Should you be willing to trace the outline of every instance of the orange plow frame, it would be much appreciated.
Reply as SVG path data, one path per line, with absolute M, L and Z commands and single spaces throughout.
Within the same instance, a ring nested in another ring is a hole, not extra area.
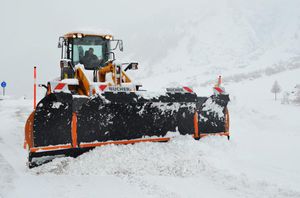
M 145 138 L 143 139 L 122 140 L 114 141 L 100 142 L 82 143 L 78 144 L 77 139 L 77 117 L 76 113 L 73 113 L 72 118 L 72 128 L 71 132 L 72 142 L 68 144 L 62 145 L 55 145 L 40 147 L 34 147 L 33 136 L 33 130 L 34 110 L 30 115 L 26 123 L 25 128 L 25 138 L 24 147 L 25 149 L 27 144 L 30 152 L 35 153 L 35 152 L 52 151 L 65 149 L 80 148 L 91 148 L 108 145 L 112 144 L 117 145 L 122 145 L 139 143 L 144 142 L 165 142 L 169 141 L 172 137 Z M 194 116 L 194 134 L 191 136 L 197 140 L 204 137 L 209 136 L 225 136 L 230 137 L 229 128 L 229 113 L 226 107 L 225 116 L 225 132 L 211 133 L 199 134 L 198 117 L 197 111 Z

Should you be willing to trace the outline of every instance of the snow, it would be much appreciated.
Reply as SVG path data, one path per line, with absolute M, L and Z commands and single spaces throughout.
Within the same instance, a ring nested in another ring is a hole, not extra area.
M 83 95 L 72 95 L 73 98 L 89 98 L 87 96 Z
M 58 158 L 47 164 L 30 170 L 26 169 L 26 151 L 22 149 L 24 123 L 31 110 L 32 100 L 14 99 L 0 101 L 0 123 L 2 127 L 0 135 L 0 168 L 2 173 L 0 179 L 0 196 L 5 197 L 17 197 L 30 194 L 34 197 L 39 197 L 42 193 L 44 197 L 51 197 L 55 196 L 66 197 L 76 196 L 81 197 L 103 195 L 111 197 L 193 197 L 199 193 L 204 197 L 300 197 L 300 161 L 296 154 L 300 152 L 299 137 L 300 124 L 298 120 L 299 106 L 291 105 L 283 105 L 278 101 L 274 101 L 270 90 L 275 77 L 282 87 L 292 87 L 297 84 L 300 73 L 300 69 L 293 71 L 287 71 L 279 73 L 274 76 L 263 77 L 259 79 L 227 84 L 226 88 L 230 94 L 232 100 L 229 106 L 231 121 L 231 140 L 229 141 L 224 137 L 210 137 L 195 141 L 189 136 L 178 136 L 167 143 L 140 143 L 133 145 L 110 145 L 98 148 L 75 159 L 71 158 Z M 117 186 L 119 190 L 112 190 Z
M 64 79 L 60 82 L 65 83 L 69 85 L 78 85 L 79 84 L 78 79 Z
M 190 86 L 200 96 L 209 96 L 218 76 L 222 75 L 225 88 L 231 99 L 229 106 L 231 138 L 229 142 L 225 137 L 206 137 L 196 141 L 189 136 L 177 136 L 167 143 L 140 143 L 132 145 L 110 145 L 98 148 L 75 159 L 66 157 L 56 159 L 42 166 L 32 169 L 26 167 L 27 151 L 22 149 L 24 141 L 24 126 L 27 118 L 32 110 L 32 100 L 8 97 L 0 102 L 0 198 L 17 197 L 118 197 L 205 197 L 244 198 L 300 198 L 300 139 L 299 104 L 290 103 L 280 104 L 283 93 L 292 91 L 299 84 L 300 68 L 300 34 L 299 1 L 266 0 L 259 4 L 244 0 L 245 1 L 218 1 L 211 3 L 199 1 L 201 6 L 195 6 L 196 12 L 177 22 L 175 28 L 157 30 L 153 29 L 156 33 L 144 36 L 148 45 L 142 49 L 142 37 L 134 37 L 141 45 L 132 46 L 133 57 L 152 57 L 152 59 L 142 58 L 141 69 L 134 74 L 147 90 L 160 90 L 164 87 L 173 87 Z M 270 90 L 276 79 L 282 89 L 276 102 Z M 158 96 L 149 92 L 139 92 L 143 96 L 151 98 Z M 154 52 L 147 53 L 152 50 L 161 56 L 153 56 Z M 88 74 L 90 81 L 93 75 Z M 192 13 L 193 10 L 185 9 Z M 158 48 L 158 44 L 164 47 Z
M 79 30 L 79 28 L 73 31 L 68 31 L 71 33 L 77 33 L 97 35 L 112 35 L 112 31 L 108 29 L 103 29 L 87 27 L 83 27 L 81 28 Z
M 142 97 L 146 99 L 157 99 L 160 97 L 158 96 L 166 95 L 166 92 L 161 92 L 145 91 L 140 91 L 136 92 L 137 95 Z
M 10 98 L 9 96 L 1 95 L 0 96 L 0 100 L 6 100 Z
M 219 105 L 212 101 L 212 98 L 208 98 L 203 105 L 203 111 L 207 111 L 211 113 L 211 112 L 215 112 L 218 116 L 218 118 L 220 118 L 224 117 L 223 108 Z
M 55 109 L 59 109 L 62 104 L 61 102 L 55 102 L 52 104 L 52 108 Z
M 84 74 L 90 85 L 91 84 L 93 83 L 93 72 L 95 71 L 91 70 L 87 70 L 83 67 L 85 66 L 81 64 L 78 64 L 74 66 L 76 67 L 74 68 L 79 69 L 79 67 Z

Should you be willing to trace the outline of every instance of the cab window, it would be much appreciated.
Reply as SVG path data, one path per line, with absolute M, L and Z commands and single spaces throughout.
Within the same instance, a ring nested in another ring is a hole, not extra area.
M 96 69 L 102 66 L 108 59 L 108 53 L 106 53 L 107 45 L 107 41 L 100 37 L 96 37 L 88 36 L 86 37 L 80 38 L 76 38 L 73 40 L 72 59 L 73 65 L 77 65 L 79 63 L 84 65 L 86 69 Z

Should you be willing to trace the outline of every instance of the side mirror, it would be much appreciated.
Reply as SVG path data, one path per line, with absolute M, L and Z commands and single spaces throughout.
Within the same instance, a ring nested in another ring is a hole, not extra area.
M 120 51 L 124 52 L 123 51 L 123 41 L 121 39 L 119 42 L 119 47 Z
M 59 37 L 58 46 L 58 48 L 62 48 L 62 45 L 64 41 L 64 38 L 63 37 Z
M 38 84 L 38 87 L 42 87 L 47 89 L 47 86 L 44 84 Z
M 114 48 L 112 48 L 112 50 L 116 50 L 119 46 L 119 50 L 123 52 L 123 41 L 121 40 L 113 40 L 111 41 L 117 42 Z
M 138 63 L 130 63 L 125 69 L 124 71 L 131 70 L 137 70 L 138 68 Z

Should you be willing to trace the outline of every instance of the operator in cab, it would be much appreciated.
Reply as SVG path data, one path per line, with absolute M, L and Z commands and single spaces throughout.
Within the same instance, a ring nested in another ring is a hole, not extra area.
M 94 54 L 94 50 L 92 47 L 84 53 L 86 54 L 81 58 L 80 63 L 84 65 L 85 67 L 89 69 L 93 69 L 100 65 L 101 60 L 99 60 L 97 56 Z

